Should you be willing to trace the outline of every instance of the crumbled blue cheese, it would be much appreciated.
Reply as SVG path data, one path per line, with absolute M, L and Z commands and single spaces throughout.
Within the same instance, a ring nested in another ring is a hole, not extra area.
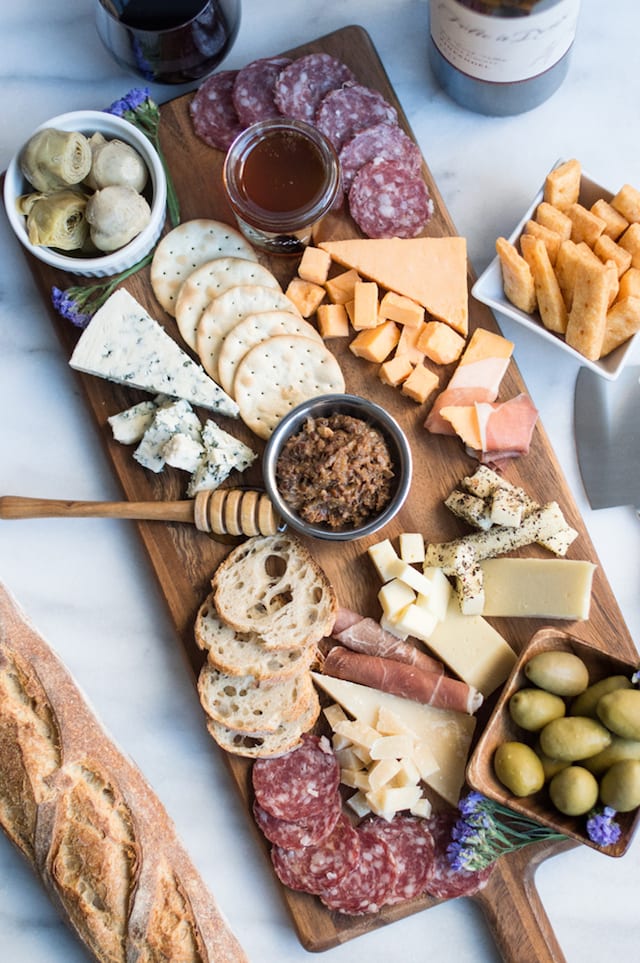
M 188 400 L 192 403 L 232 417 L 238 417 L 239 407 L 179 346 L 167 333 L 124 288 L 118 288 L 96 313 L 81 335 L 70 360 L 71 367 L 80 371 L 157 394 L 161 393 Z
M 164 448 L 174 435 L 180 434 L 199 442 L 201 430 L 200 421 L 188 402 L 182 398 L 172 403 L 157 409 L 151 423 L 145 432 L 133 456 L 142 466 L 156 473 L 161 472 L 165 464 Z
M 197 492 L 218 487 L 233 470 L 243 471 L 252 464 L 258 454 L 238 439 L 222 429 L 209 418 L 202 428 L 201 438 L 204 448 L 204 454 L 190 481 L 187 492 L 189 497 L 194 497 Z
M 124 444 L 134 444 L 140 441 L 153 420 L 157 405 L 154 401 L 148 400 L 137 404 L 108 418 L 107 420 L 112 430 L 114 440 Z
M 185 434 L 178 431 L 162 446 L 161 455 L 167 465 L 191 473 L 197 469 L 202 460 L 205 450 L 201 443 Z

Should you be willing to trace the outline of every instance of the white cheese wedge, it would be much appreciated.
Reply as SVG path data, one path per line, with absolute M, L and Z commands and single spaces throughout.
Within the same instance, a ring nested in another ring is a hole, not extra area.
M 444 620 L 437 625 L 429 640 L 429 649 L 462 680 L 480 691 L 485 699 L 507 679 L 516 661 L 516 654 L 504 638 L 481 615 L 470 616 L 462 614 L 456 598 L 451 598 Z
M 433 708 L 361 685 L 314 673 L 313 682 L 359 721 L 371 727 L 375 726 L 381 708 L 385 708 L 401 720 L 416 736 L 417 744 L 413 757 L 417 765 L 417 749 L 426 746 L 436 760 L 438 767 L 437 771 L 422 775 L 425 782 L 448 802 L 455 806 L 459 799 L 465 776 L 465 770 L 476 721 L 474 717 L 464 713 Z
M 585 620 L 589 616 L 592 582 L 595 566 L 587 561 L 556 558 L 551 559 L 525 558 L 497 558 L 484 560 L 482 564 L 485 600 L 483 616 L 542 618 L 572 620 Z
M 166 332 L 124 288 L 118 288 L 95 314 L 78 341 L 70 360 L 71 367 L 82 372 L 155 393 L 164 393 L 232 417 L 238 417 L 239 407 L 179 346 Z

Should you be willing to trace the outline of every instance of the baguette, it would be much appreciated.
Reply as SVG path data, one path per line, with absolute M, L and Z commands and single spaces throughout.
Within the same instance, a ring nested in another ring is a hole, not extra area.
M 117 749 L 86 703 L 66 669 L 0 583 L 0 825 L 33 866 L 60 911 L 99 962 L 111 963 L 158 963 L 161 959 L 189 963 L 247 963 L 247 958 L 177 836 L 173 823 L 137 767 Z
M 281 723 L 275 732 L 254 732 L 248 733 L 230 728 L 210 718 L 206 721 L 208 732 L 220 747 L 228 753 L 253 759 L 278 756 L 290 752 L 300 744 L 302 735 L 314 726 L 320 714 L 320 703 L 317 693 L 314 688 L 312 696 L 304 713 L 299 719 Z
M 335 593 L 324 572 L 299 540 L 290 534 L 285 533 L 272 536 L 258 536 L 251 538 L 234 548 L 217 569 L 212 580 L 214 604 L 221 619 L 237 631 L 258 633 L 267 649 L 298 648 L 319 641 L 330 633 L 338 611 Z

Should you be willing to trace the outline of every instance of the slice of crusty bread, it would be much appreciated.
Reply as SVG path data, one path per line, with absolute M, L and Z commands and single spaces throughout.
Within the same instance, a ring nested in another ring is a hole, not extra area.
M 323 571 L 300 541 L 292 535 L 284 533 L 271 536 L 257 536 L 249 539 L 232 550 L 215 572 L 212 583 L 215 606 L 220 617 L 238 632 L 258 632 L 267 648 L 299 648 L 329 635 L 337 612 L 337 603 L 334 590 Z
M 302 735 L 313 727 L 320 713 L 320 702 L 314 689 L 313 695 L 305 712 L 298 720 L 282 723 L 274 733 L 260 732 L 247 733 L 232 729 L 209 718 L 206 723 L 209 733 L 222 749 L 232 754 L 250 758 L 271 757 L 281 755 L 293 750 L 299 745 Z
M 313 643 L 303 647 L 279 650 L 266 648 L 260 636 L 252 632 L 245 633 L 236 631 L 221 620 L 216 611 L 211 593 L 201 605 L 197 615 L 194 630 L 196 642 L 201 649 L 207 652 L 208 660 L 216 669 L 233 676 L 252 675 L 257 681 L 266 682 L 284 681 L 310 667 L 316 654 L 316 649 Z
M 284 681 L 271 684 L 260 683 L 252 676 L 231 676 L 218 670 L 207 661 L 199 673 L 198 690 L 201 703 L 208 716 L 216 721 L 233 729 L 244 732 L 275 732 L 282 723 L 296 720 L 304 714 L 314 691 L 311 674 L 307 671 Z

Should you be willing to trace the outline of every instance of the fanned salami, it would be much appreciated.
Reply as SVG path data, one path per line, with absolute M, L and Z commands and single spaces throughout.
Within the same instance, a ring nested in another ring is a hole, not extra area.
M 255 760 L 252 772 L 253 787 L 258 804 L 271 815 L 281 819 L 296 820 L 316 815 L 333 802 L 340 778 L 340 767 L 328 740 L 307 733 L 298 748 L 282 756 Z
M 279 110 L 283 115 L 308 122 L 313 123 L 316 111 L 321 100 L 328 91 L 339 87 L 348 82 L 355 82 L 356 78 L 349 67 L 333 56 L 323 53 L 312 53 L 297 59 L 290 65 L 280 72 L 274 87 L 274 99 Z
M 391 160 L 375 160 L 364 165 L 355 176 L 348 195 L 351 215 L 364 234 L 371 238 L 397 237 L 410 238 L 417 236 L 428 222 L 433 210 L 433 204 L 424 181 L 421 176 Z
M 318 895 L 339 885 L 341 880 L 347 878 L 360 863 L 362 842 L 361 835 L 351 824 L 346 816 L 341 814 L 333 830 L 319 845 L 287 850 L 273 845 L 271 852 L 272 863 L 280 881 L 291 889 Z
M 297 820 L 286 820 L 275 817 L 268 813 L 254 801 L 253 810 L 255 820 L 265 837 L 274 844 L 286 850 L 318 845 L 331 834 L 342 812 L 340 794 L 336 791 L 333 805 L 327 804 L 323 810 L 316 815 Z
M 376 90 L 357 83 L 349 83 L 337 89 L 330 90 L 321 100 L 315 114 L 315 125 L 329 140 L 337 151 L 358 131 L 375 123 L 395 124 L 398 118 L 396 109 Z
M 396 884 L 398 869 L 396 861 L 389 845 L 375 833 L 370 832 L 361 825 L 357 831 L 360 843 L 360 853 L 356 865 L 333 885 L 326 887 L 319 895 L 322 902 L 330 909 L 349 915 L 361 915 L 378 912 L 392 893 Z
M 447 899 L 462 896 L 471 896 L 484 886 L 490 876 L 493 866 L 491 865 L 481 870 L 475 871 L 453 869 L 447 853 L 447 848 L 452 839 L 452 831 L 457 818 L 455 812 L 447 812 L 443 811 L 432 816 L 427 822 L 435 843 L 435 852 L 430 876 L 425 887 L 425 893 L 437 899 Z
M 407 134 L 398 125 L 381 122 L 368 126 L 360 130 L 344 143 L 339 154 L 343 190 L 347 195 L 357 171 L 367 163 L 376 159 L 396 161 L 408 170 L 413 171 L 417 177 L 420 173 L 422 161 L 420 150 Z
M 199 138 L 210 146 L 226 151 L 235 138 L 244 128 L 238 117 L 233 101 L 233 88 L 238 72 L 233 69 L 212 74 L 198 89 L 190 103 L 189 108 L 194 131 Z
M 234 83 L 232 94 L 233 103 L 240 122 L 247 126 L 253 123 L 262 121 L 281 115 L 274 99 L 274 86 L 279 73 L 293 61 L 286 57 L 272 57 L 255 60 L 239 70 Z
M 427 882 L 431 874 L 435 848 L 433 837 L 425 820 L 416 817 L 400 814 L 389 821 L 379 817 L 369 819 L 361 825 L 388 845 L 397 865 L 397 873 L 395 882 L 385 901 L 388 906 L 416 898 L 424 894 Z

